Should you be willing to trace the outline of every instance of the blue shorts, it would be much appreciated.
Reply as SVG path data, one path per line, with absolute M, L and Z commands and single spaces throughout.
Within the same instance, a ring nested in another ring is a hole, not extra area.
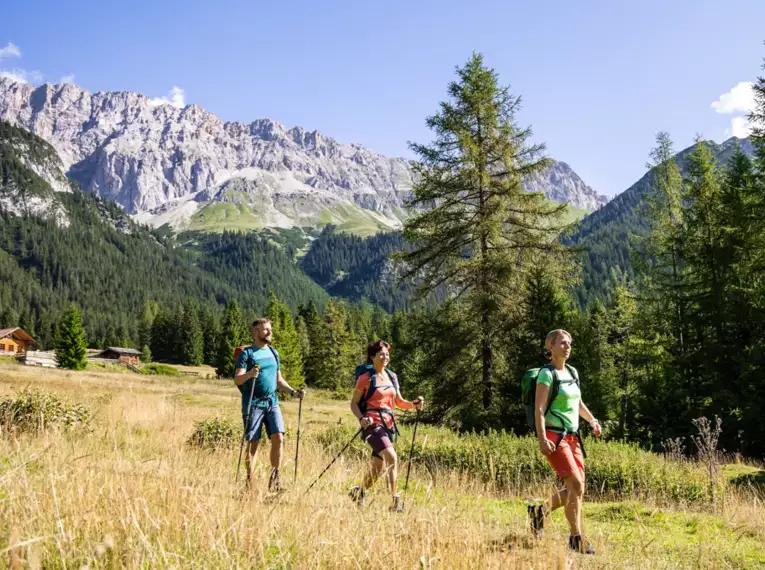
M 285 433 L 285 429 L 280 407 L 277 405 L 270 408 L 260 408 L 253 406 L 250 419 L 249 426 L 246 425 L 247 419 L 247 413 L 243 412 L 242 418 L 246 435 L 245 437 L 247 441 L 257 441 L 261 439 L 262 427 L 265 424 L 267 434 L 269 438 L 276 433 Z

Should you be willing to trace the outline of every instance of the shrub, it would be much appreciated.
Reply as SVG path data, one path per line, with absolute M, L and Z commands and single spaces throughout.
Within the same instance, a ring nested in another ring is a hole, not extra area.
M 162 364 L 146 364 L 141 369 L 142 373 L 150 375 L 180 376 L 180 372 L 174 367 Z
M 415 461 L 432 470 L 449 470 L 465 473 L 502 488 L 553 483 L 554 472 L 540 452 L 535 438 L 528 436 L 521 437 L 503 432 L 492 431 L 486 434 L 457 434 L 446 429 L 420 426 L 414 450 Z M 632 444 L 598 441 L 586 438 L 584 442 L 588 457 L 586 461 L 587 493 L 633 498 L 647 496 L 657 499 L 695 501 L 708 499 L 708 485 L 703 468 L 694 462 L 673 462 L 663 456 L 645 451 Z M 332 427 L 317 435 L 319 442 L 335 453 L 353 437 L 354 428 Z M 398 452 L 401 462 L 408 461 L 410 434 L 402 428 L 402 436 L 399 440 Z M 368 448 L 358 437 L 347 453 L 358 458 L 368 457 Z M 427 446 L 422 445 L 427 434 Z
M 91 414 L 87 407 L 81 404 L 71 404 L 64 401 L 54 394 L 35 390 L 24 389 L 15 396 L 0 401 L 0 423 L 7 429 L 16 429 L 23 431 L 36 433 L 49 427 L 75 427 L 87 424 L 91 418 Z
M 213 449 L 228 448 L 234 446 L 238 439 L 237 434 L 237 428 L 231 421 L 217 418 L 212 418 L 196 422 L 193 432 L 187 441 L 188 445 L 204 449 Z

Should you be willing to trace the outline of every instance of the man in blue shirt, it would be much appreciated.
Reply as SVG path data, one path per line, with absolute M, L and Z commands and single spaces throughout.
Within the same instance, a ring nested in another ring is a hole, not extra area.
M 284 379 L 281 372 L 278 352 L 270 346 L 273 336 L 271 322 L 265 318 L 259 318 L 252 323 L 253 344 L 241 352 L 236 364 L 234 380 L 242 395 L 242 415 L 248 448 L 246 458 L 247 478 L 248 486 L 254 470 L 256 455 L 264 423 L 268 437 L 271 439 L 271 451 L 270 455 L 272 470 L 269 482 L 269 490 L 280 491 L 279 472 L 282 457 L 284 425 L 276 390 L 289 393 L 302 399 L 305 394 L 304 390 L 296 391 Z

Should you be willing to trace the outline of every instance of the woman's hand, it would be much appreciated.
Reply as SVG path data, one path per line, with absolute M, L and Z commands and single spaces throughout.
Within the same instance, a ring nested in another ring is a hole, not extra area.
M 374 423 L 372 419 L 367 417 L 361 417 L 359 421 L 362 429 L 365 429 L 370 426 Z
M 598 437 L 602 434 L 602 429 L 597 419 L 593 418 L 589 422 L 595 436 Z
M 413 406 L 416 410 L 420 411 L 423 409 L 424 405 L 424 398 L 421 396 L 412 401 Z
M 550 440 L 544 436 L 544 439 L 540 439 L 539 442 L 541 452 L 544 456 L 548 456 L 552 454 L 555 450 L 555 444 Z

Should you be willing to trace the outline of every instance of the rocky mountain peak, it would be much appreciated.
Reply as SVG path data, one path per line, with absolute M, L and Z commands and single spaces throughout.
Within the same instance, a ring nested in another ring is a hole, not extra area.
M 263 207 L 266 211 L 257 212 L 259 202 L 248 201 L 254 219 L 278 220 L 278 224 L 311 224 L 360 218 L 384 228 L 400 225 L 401 207 L 411 188 L 412 176 L 407 159 L 385 157 L 357 144 L 342 144 L 317 132 L 300 127 L 288 128 L 271 119 L 258 119 L 248 124 L 225 121 L 193 103 L 180 109 L 129 91 L 91 93 L 73 84 L 34 86 L 0 78 L 0 117 L 42 137 L 56 149 L 69 176 L 79 182 L 84 189 L 120 203 L 129 213 L 140 214 L 151 223 L 153 210 L 161 211 L 165 220 L 177 225 L 187 224 L 204 209 L 216 206 L 201 199 L 225 195 L 230 204 L 232 194 L 221 193 L 224 184 L 237 177 L 250 182 L 234 185 L 238 188 L 254 188 L 252 180 L 259 180 L 256 193 L 271 192 Z M 547 172 L 526 183 L 529 190 L 541 190 L 552 200 L 567 201 L 580 208 L 594 211 L 602 201 L 565 163 L 554 163 Z M 258 170 L 269 176 L 254 176 Z M 231 212 L 220 217 L 229 219 Z

